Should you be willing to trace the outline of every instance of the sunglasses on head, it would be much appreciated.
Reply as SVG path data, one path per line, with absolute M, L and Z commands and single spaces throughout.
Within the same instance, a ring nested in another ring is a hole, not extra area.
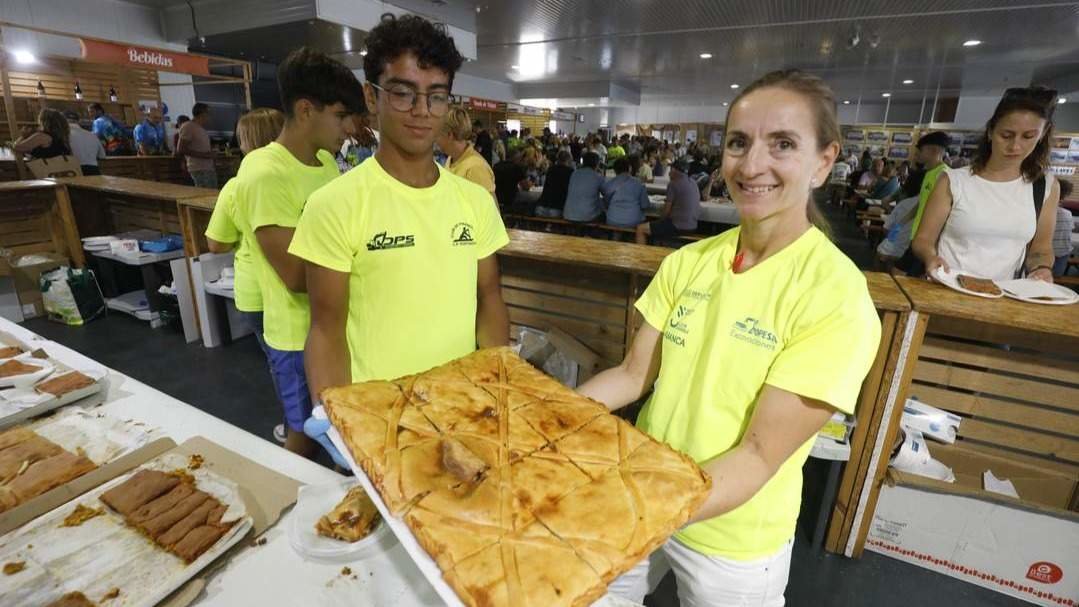
M 1056 104 L 1058 92 L 1054 90 L 1042 87 L 1007 88 L 1004 94 L 1002 100 L 1031 100 L 1045 107 L 1052 109 Z

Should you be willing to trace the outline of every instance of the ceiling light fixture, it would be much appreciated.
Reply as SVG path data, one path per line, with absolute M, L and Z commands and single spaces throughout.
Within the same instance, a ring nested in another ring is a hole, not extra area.
M 366 48 L 362 49 L 361 50 L 359 53 L 361 56 L 367 56 L 368 52 Z
M 842 104 L 847 105 L 851 104 L 851 101 L 849 100 L 843 100 Z
M 740 85 L 736 83 L 735 84 L 731 84 L 730 87 L 732 89 L 738 89 Z
M 16 50 L 12 52 L 16 62 L 24 64 L 35 63 L 36 59 L 35 55 L 29 51 L 25 50 Z
M 914 83 L 914 80 L 910 79 L 906 79 L 901 82 L 905 85 L 910 85 Z
M 725 108 L 726 107 L 730 104 L 727 102 L 722 102 L 722 104 Z
M 1059 97 L 1057 103 L 1059 104 L 1063 104 L 1067 102 L 1067 99 L 1064 97 Z
M 882 97 L 887 98 L 891 97 L 891 93 L 884 93 L 883 92 Z
M 588 103 L 589 108 L 590 107 L 594 107 L 595 105 L 595 103 Z
M 702 53 L 698 56 L 702 59 L 709 59 L 713 57 L 714 56 L 710 53 L 705 52 L 707 53 Z
M 511 69 L 518 70 L 520 69 L 520 66 L 518 65 L 511 65 Z
M 963 45 L 965 47 L 972 47 L 980 45 L 982 42 L 979 40 L 975 39 L 971 39 L 964 42 Z

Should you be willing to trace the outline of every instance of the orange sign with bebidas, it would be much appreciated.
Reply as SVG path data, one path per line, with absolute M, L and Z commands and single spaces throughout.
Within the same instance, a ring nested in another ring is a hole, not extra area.
M 91 40 L 81 39 L 82 58 L 87 61 L 101 63 L 118 64 L 133 68 L 202 75 L 210 75 L 207 57 L 136 46 Z

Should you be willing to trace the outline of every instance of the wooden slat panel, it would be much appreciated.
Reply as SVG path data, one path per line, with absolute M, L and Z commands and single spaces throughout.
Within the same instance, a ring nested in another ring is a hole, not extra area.
M 0 224 L 0 234 L 10 234 L 31 231 L 38 231 L 46 229 L 46 224 L 43 216 L 20 220 L 4 221 Z
M 19 232 L 4 234 L 0 234 L 0 246 L 9 247 L 45 241 L 52 239 L 46 230 L 32 230 L 30 231 Z
M 915 379 L 923 382 L 963 388 L 969 390 L 1049 405 L 1079 410 L 1079 389 L 1038 381 L 998 375 L 983 371 L 962 368 L 923 360 L 918 360 L 915 371 Z
M 614 293 L 608 290 L 597 289 L 550 280 L 538 280 L 509 273 L 505 270 L 506 265 L 503 261 L 502 282 L 503 286 L 542 292 L 554 295 L 561 295 L 583 300 L 622 306 L 627 302 L 624 293 Z
M 1079 415 L 1031 405 L 1005 401 L 988 396 L 957 392 L 926 385 L 913 384 L 909 394 L 930 405 L 955 413 L 1028 427 L 1034 429 L 1044 428 L 1079 438 Z M 964 425 L 960 424 L 960 435 L 963 435 Z
M 1026 454 L 978 443 L 974 441 L 967 440 L 962 442 L 965 449 L 979 451 L 993 455 L 1003 457 L 1024 463 L 1041 467 L 1068 475 L 1074 478 L 1079 478 L 1079 465 L 1043 457 Z
M 626 277 L 615 272 L 538 260 L 503 256 L 499 256 L 500 267 L 503 274 L 549 283 L 557 283 L 595 291 L 624 296 L 628 288 Z
M 582 301 L 565 297 L 507 287 L 503 287 L 502 292 L 505 302 L 510 304 L 553 312 L 579 318 L 588 321 L 596 321 L 616 325 L 624 325 L 625 317 L 625 307 L 616 306 Z
M 1019 352 L 935 338 L 927 338 L 919 356 L 925 358 L 945 360 L 1037 377 L 1041 377 L 1079 385 L 1079 362 L 1066 360 L 1056 357 Z
M 56 252 L 53 244 L 51 240 L 50 241 L 8 247 L 13 256 L 19 256 L 40 253 Z
M 1001 445 L 1031 453 L 1041 454 L 1079 464 L 1079 441 L 1063 437 L 1054 436 L 1037 431 L 1027 430 L 974 419 L 967 419 L 960 425 L 964 437 L 995 445 Z
M 991 324 L 969 318 L 942 316 L 931 316 L 928 334 L 936 336 L 948 336 L 989 343 L 1009 345 L 1039 352 L 1059 354 L 1074 358 L 1076 354 L 1076 338 L 1067 336 L 1034 331 L 1024 328 Z

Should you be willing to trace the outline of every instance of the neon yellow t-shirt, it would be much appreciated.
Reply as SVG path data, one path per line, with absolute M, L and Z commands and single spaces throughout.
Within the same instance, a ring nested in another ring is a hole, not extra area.
M 322 166 L 316 167 L 303 164 L 282 145 L 274 142 L 253 151 L 244 158 L 237 176 L 239 183 L 234 203 L 236 215 L 248 218 L 250 233 L 254 242 L 254 232 L 265 226 L 296 227 L 308 196 L 317 189 L 339 176 L 339 170 L 332 154 L 323 150 L 317 153 Z M 310 310 L 306 293 L 294 293 L 288 289 L 260 250 L 256 262 L 259 285 L 263 300 L 264 324 L 264 340 L 275 349 L 285 351 L 303 351 L 309 327 Z
M 736 447 L 748 426 L 763 384 L 825 402 L 846 414 L 853 412 L 859 390 L 877 352 L 881 327 L 863 275 L 820 231 L 813 227 L 787 247 L 742 274 L 730 271 L 741 229 L 735 228 L 721 235 L 696 243 L 668 256 L 636 305 L 649 325 L 662 331 L 662 361 L 654 392 L 638 418 L 639 428 L 702 463 Z M 802 468 L 814 441 L 810 440 L 800 447 L 754 497 L 729 513 L 689 526 L 675 535 L 680 541 L 699 552 L 739 560 L 751 560 L 776 553 L 793 535 L 801 499 Z
M 234 302 L 237 309 L 246 312 L 261 312 L 263 308 L 261 292 L 258 283 L 258 268 L 255 257 L 261 258 L 262 254 L 258 244 L 252 235 L 247 218 L 236 214 L 235 195 L 238 182 L 235 178 L 228 181 L 220 191 L 205 233 L 207 237 L 222 243 L 237 243 L 234 252 Z
M 495 194 L 495 182 L 492 168 L 480 154 L 474 149 L 472 145 L 468 145 L 465 152 L 458 158 L 452 158 L 446 168 L 451 173 L 478 184 L 492 194 Z
M 455 176 L 440 167 L 438 181 L 428 188 L 411 188 L 392 178 L 373 157 L 312 195 L 290 246 L 289 252 L 333 271 L 350 273 L 348 317 L 346 331 L 351 360 L 352 382 L 392 378 L 423 371 L 476 350 L 476 326 L 478 261 L 493 254 L 510 241 L 490 194 L 474 183 Z
M 912 223 L 911 237 L 913 238 L 916 234 L 926 207 L 928 199 L 938 180 L 940 175 L 943 174 L 948 165 L 942 163 L 925 174 L 919 193 L 919 199 L 918 206 L 915 217 Z

